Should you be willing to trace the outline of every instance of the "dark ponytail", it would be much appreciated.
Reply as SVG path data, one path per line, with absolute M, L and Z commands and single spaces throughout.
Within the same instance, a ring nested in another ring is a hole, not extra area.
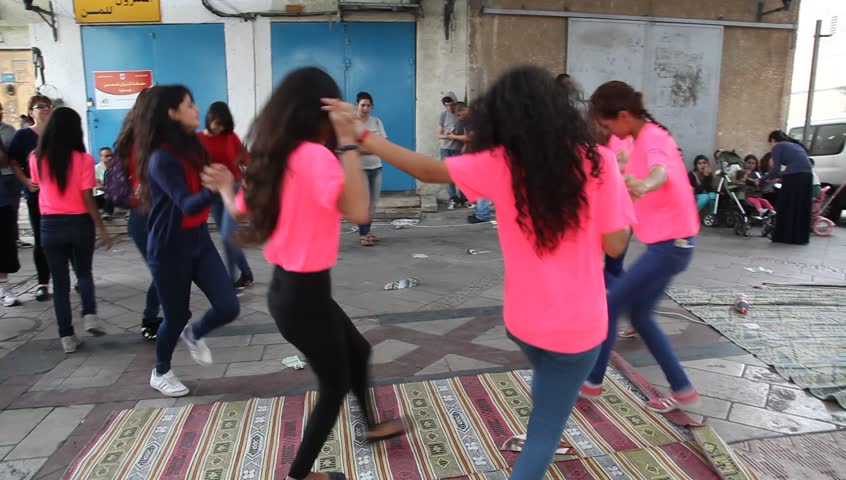
M 621 81 L 610 81 L 600 86 L 590 98 L 590 109 L 592 114 L 602 119 L 609 119 L 616 118 L 621 111 L 628 111 L 634 116 L 641 118 L 656 125 L 669 133 L 669 130 L 655 119 L 646 109 L 644 105 L 642 93 L 634 90 L 631 86 Z
M 808 150 L 803 143 L 796 139 L 790 136 L 781 130 L 773 130 L 768 137 L 768 142 L 786 142 L 793 143 L 799 145 L 808 153 Z

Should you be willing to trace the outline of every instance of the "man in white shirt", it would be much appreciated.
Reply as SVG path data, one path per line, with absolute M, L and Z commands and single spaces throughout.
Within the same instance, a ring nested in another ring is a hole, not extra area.
M 111 148 L 107 147 L 102 147 L 99 152 L 99 162 L 95 168 L 95 176 L 96 182 L 94 190 L 94 194 L 97 205 L 103 212 L 103 220 L 110 220 L 114 210 L 114 206 L 111 200 L 105 196 L 104 187 L 105 172 L 111 164 L 113 153 Z

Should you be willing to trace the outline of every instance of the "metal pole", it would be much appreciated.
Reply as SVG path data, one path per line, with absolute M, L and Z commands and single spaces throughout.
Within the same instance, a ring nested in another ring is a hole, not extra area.
M 809 147 L 811 146 L 808 145 L 813 105 L 815 85 L 818 57 L 821 34 L 822 20 L 817 20 L 816 24 L 810 78 L 808 95 L 807 98 L 806 115 L 803 133 L 802 143 Z

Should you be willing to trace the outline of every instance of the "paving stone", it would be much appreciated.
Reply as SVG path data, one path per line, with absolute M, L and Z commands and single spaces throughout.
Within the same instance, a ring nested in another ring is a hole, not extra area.
M 35 459 L 17 460 L 0 462 L 0 479 L 7 480 L 31 480 L 41 467 L 46 462 L 47 458 L 37 458 Z
M 304 355 L 295 347 L 292 344 L 286 343 L 281 344 L 267 345 L 264 349 L 264 353 L 261 360 L 277 360 L 277 361 L 290 356 L 296 355 L 305 361 Z
M 469 322 L 473 318 L 459 318 L 457 319 L 451 319 L 402 323 L 395 324 L 398 327 L 411 329 L 416 331 L 433 335 L 445 335 Z
M 185 381 L 205 379 L 214 379 L 224 377 L 226 370 L 227 364 L 217 363 L 210 365 L 200 365 L 196 363 L 192 365 L 186 365 L 175 367 L 175 372 L 180 380 Z
M 6 456 L 6 460 L 16 460 L 49 457 L 85 418 L 92 409 L 94 405 L 75 405 L 66 407 L 58 407 L 52 410 L 36 428 Z
M 703 395 L 733 402 L 739 402 L 757 406 L 764 406 L 769 392 L 769 384 L 732 376 L 692 369 L 687 369 L 686 372 L 695 388 Z M 668 387 L 668 383 L 661 369 L 657 365 L 639 368 L 639 372 L 643 374 L 650 382 L 657 386 Z
M 483 369 L 497 367 L 498 365 L 471 358 L 453 354 L 449 354 L 418 372 L 414 375 L 423 375 Z
M 226 347 L 237 347 L 249 345 L 252 338 L 252 335 L 235 335 L 231 336 L 224 336 L 206 337 L 207 344 L 211 349 Z
M 39 408 L 35 409 L 29 409 L 7 410 L 0 413 L 0 445 L 15 445 L 24 439 L 49 413 L 53 409 L 49 408 Z
M 747 365 L 762 367 L 767 367 L 768 365 L 751 354 L 743 354 L 745 355 L 733 356 L 725 357 L 724 360 L 735 361 L 733 362 L 743 363 Z
M 371 362 L 374 364 L 382 364 L 392 362 L 401 357 L 419 348 L 418 346 L 397 340 L 390 339 L 373 346 L 372 351 Z
M 779 432 L 749 426 L 740 424 L 726 420 L 710 418 L 706 418 L 704 423 L 713 427 L 715 431 L 719 434 L 722 439 L 728 443 L 732 443 L 754 439 L 767 438 L 784 435 Z
M 1 460 L 5 459 L 3 458 L 15 447 L 10 445 L 11 446 L 4 446 L 0 447 L 0 460 Z
M 711 372 L 740 377 L 744 373 L 745 364 L 717 358 L 696 360 L 682 362 L 682 366 Z
M 208 395 L 204 396 L 190 396 L 180 397 L 176 399 L 173 405 L 175 407 L 181 407 L 189 405 L 200 405 L 211 404 L 220 401 L 223 395 Z
M 846 426 L 846 412 L 836 402 L 820 400 L 806 391 L 778 386 L 772 386 L 766 407 L 770 410 L 814 419 L 832 423 L 842 426 Z
M 743 377 L 754 381 L 763 382 L 788 388 L 801 389 L 799 386 L 786 380 L 778 374 L 769 368 L 749 365 L 746 368 L 744 372 Z
M 281 334 L 277 333 L 269 333 L 265 334 L 259 334 L 253 335 L 251 340 L 250 345 L 268 345 L 277 344 L 288 343 Z
M 141 400 L 136 403 L 135 408 L 168 408 L 174 406 L 177 399 L 175 398 L 154 398 L 152 399 L 147 399 Z
M 280 360 L 263 360 L 261 361 L 230 363 L 228 366 L 225 376 L 229 377 L 258 375 L 278 372 L 286 368 Z
M 227 347 L 212 349 L 212 355 L 215 363 L 223 364 L 237 362 L 256 361 L 260 359 L 262 355 L 264 346 L 255 346 L 233 347 Z M 174 354 L 171 362 L 172 366 L 197 365 L 186 350 L 177 350 Z
M 519 346 L 513 341 L 506 336 L 506 330 L 504 325 L 499 325 L 487 331 L 478 337 L 472 340 L 472 343 L 507 351 L 516 351 L 520 350 Z
M 835 424 L 821 422 L 794 415 L 772 411 L 761 408 L 740 404 L 734 404 L 729 416 L 729 420 L 737 423 L 779 432 L 783 434 L 793 434 L 817 432 L 832 430 L 837 428 Z

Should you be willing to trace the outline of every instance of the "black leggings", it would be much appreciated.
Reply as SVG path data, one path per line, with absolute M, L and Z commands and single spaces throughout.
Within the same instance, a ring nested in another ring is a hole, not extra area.
M 288 475 L 296 479 L 303 479 L 308 475 L 320 451 L 336 421 L 347 392 L 352 391 L 359 403 L 367 425 L 371 425 L 368 395 L 368 371 L 371 348 L 369 343 L 357 330 L 349 318 L 331 297 L 331 283 L 329 270 L 311 273 L 290 272 L 276 266 L 268 293 L 269 310 L 283 337 L 301 351 L 317 376 L 319 383 L 319 394 L 317 403 L 307 423 L 300 446 Z
M 39 285 L 45 285 L 49 284 L 50 276 L 50 271 L 45 253 L 44 253 L 41 242 L 41 216 L 38 199 L 38 192 L 30 194 L 27 200 L 27 204 L 30 224 L 32 228 L 34 240 L 33 253 L 34 263 L 35 263 Z

